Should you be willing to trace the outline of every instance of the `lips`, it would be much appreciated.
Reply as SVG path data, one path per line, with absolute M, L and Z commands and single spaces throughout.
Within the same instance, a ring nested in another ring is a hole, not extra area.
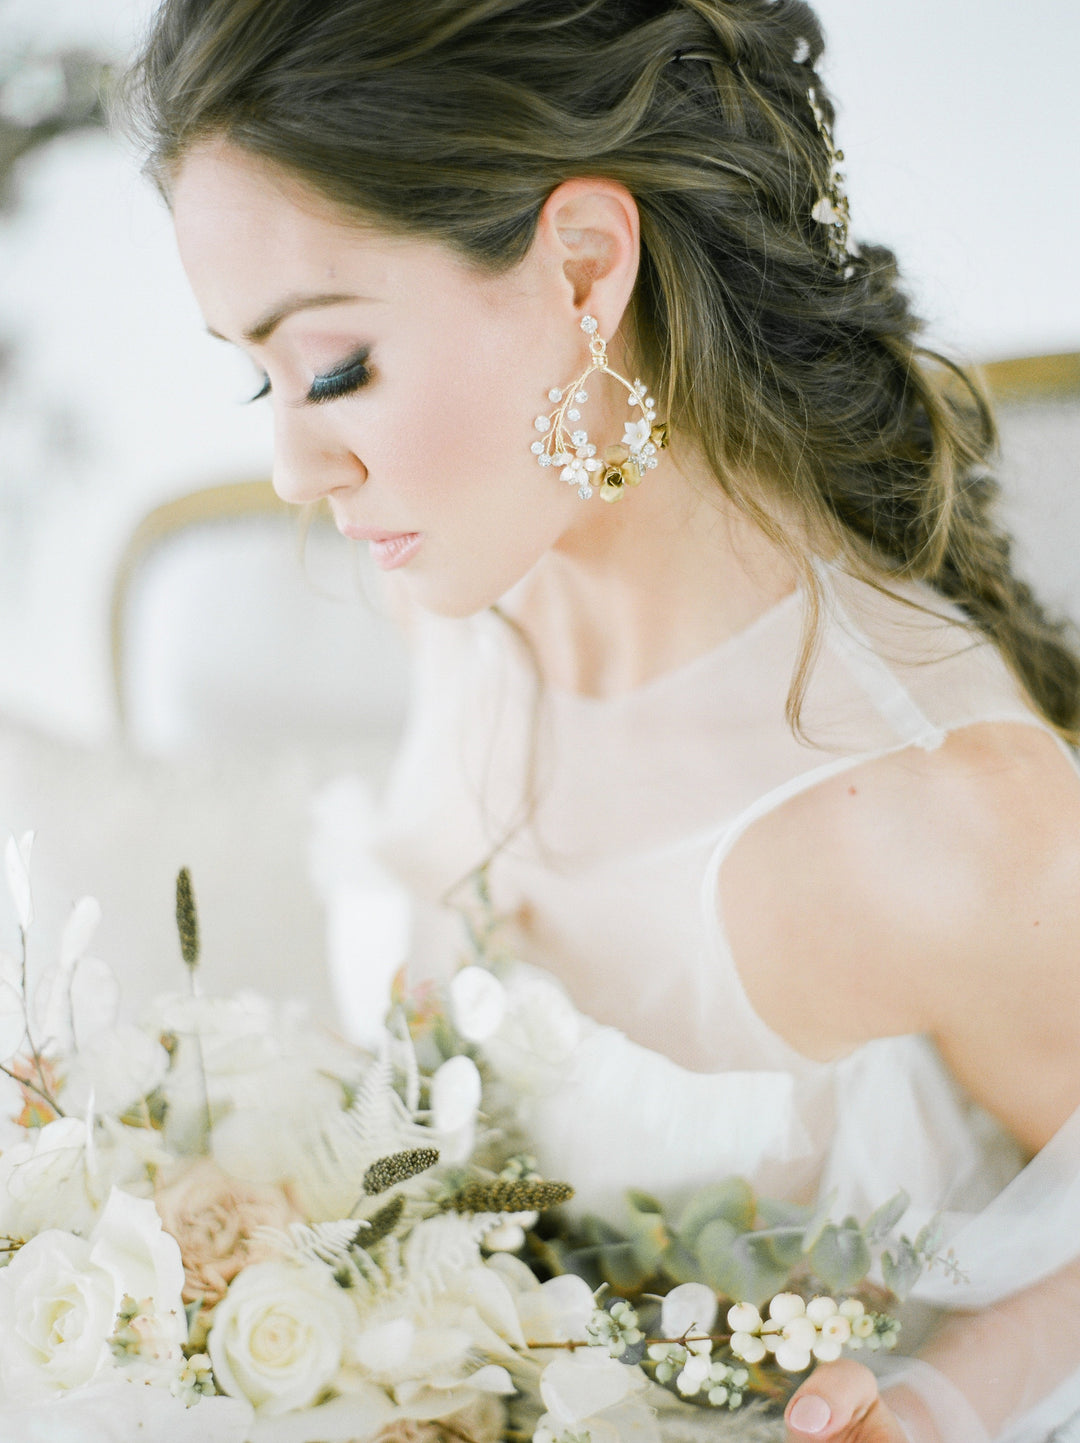
M 338 522 L 338 528 L 341 533 L 348 538 L 360 541 L 367 541 L 380 544 L 389 542 L 413 535 L 418 533 L 392 532 L 371 527 L 356 525 L 344 522 Z

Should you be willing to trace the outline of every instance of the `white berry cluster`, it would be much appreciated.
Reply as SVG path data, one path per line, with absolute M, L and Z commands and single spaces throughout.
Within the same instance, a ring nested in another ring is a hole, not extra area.
M 732 1332 L 730 1347 L 735 1356 L 754 1365 L 771 1353 L 782 1370 L 795 1373 L 805 1371 L 813 1361 L 832 1362 L 839 1358 L 843 1350 L 891 1348 L 896 1343 L 899 1326 L 893 1319 L 880 1319 L 867 1311 L 859 1299 L 846 1299 L 839 1302 L 828 1296 L 817 1296 L 807 1302 L 796 1293 L 780 1293 L 770 1301 L 767 1320 L 753 1304 L 739 1303 L 728 1311 L 727 1320 Z
M 749 1382 L 749 1372 L 743 1367 L 726 1364 L 711 1357 L 712 1339 L 702 1338 L 679 1342 L 665 1342 L 650 1344 L 647 1355 L 655 1364 L 655 1377 L 662 1384 L 673 1382 L 683 1397 L 704 1396 L 712 1407 L 738 1409 L 743 1401 L 743 1391 Z
M 618 1299 L 610 1305 L 610 1309 L 596 1308 L 586 1328 L 586 1334 L 591 1344 L 605 1347 L 613 1358 L 620 1359 L 632 1348 L 643 1341 L 644 1335 L 640 1328 L 638 1315 L 629 1302 L 623 1299 Z

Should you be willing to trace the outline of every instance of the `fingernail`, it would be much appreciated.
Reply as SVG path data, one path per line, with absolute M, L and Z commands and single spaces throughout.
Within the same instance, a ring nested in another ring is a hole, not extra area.
M 806 1394 L 795 1401 L 788 1417 L 789 1424 L 798 1431 L 813 1434 L 821 1433 L 831 1420 L 831 1410 L 825 1399 L 819 1395 Z

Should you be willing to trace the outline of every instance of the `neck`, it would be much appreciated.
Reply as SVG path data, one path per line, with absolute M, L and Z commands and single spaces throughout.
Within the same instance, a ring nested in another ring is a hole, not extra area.
M 791 564 L 768 538 L 732 505 L 701 462 L 667 452 L 657 470 L 612 505 L 593 500 L 582 506 L 583 514 L 521 584 L 513 609 L 534 647 L 545 679 L 561 689 L 602 697 L 634 688 L 699 656 L 739 632 L 795 587 Z

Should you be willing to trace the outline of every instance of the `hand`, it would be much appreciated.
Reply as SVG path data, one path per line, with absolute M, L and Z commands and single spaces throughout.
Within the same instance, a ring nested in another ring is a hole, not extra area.
M 785 1412 L 788 1443 L 806 1443 L 810 1440 L 826 1440 L 830 1443 L 907 1443 L 908 1436 L 896 1417 L 879 1396 L 876 1377 L 865 1366 L 849 1358 L 819 1366 L 793 1396 Z

